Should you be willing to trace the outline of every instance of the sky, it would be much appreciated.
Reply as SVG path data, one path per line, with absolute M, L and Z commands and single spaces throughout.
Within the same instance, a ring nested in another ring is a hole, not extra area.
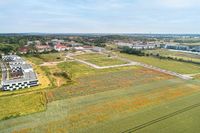
M 200 34 L 200 0 L 0 0 L 0 33 L 26 33 L 30 32 L 51 33 L 162 33 L 173 34 L 177 33 L 182 34 L 187 33 L 196 34 Z

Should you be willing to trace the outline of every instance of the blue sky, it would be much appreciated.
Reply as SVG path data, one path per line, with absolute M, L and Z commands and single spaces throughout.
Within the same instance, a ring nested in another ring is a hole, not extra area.
M 195 34 L 200 33 L 200 0 L 0 0 L 0 33 L 6 33 L 13 32 L 11 33 L 28 32 L 59 33 L 193 33 Z

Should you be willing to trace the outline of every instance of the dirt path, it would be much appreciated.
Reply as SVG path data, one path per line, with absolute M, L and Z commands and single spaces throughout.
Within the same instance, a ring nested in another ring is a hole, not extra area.
M 137 64 L 139 65 L 146 68 L 158 71 L 163 73 L 177 77 L 182 79 L 187 80 L 193 79 L 194 78 L 188 75 L 185 75 L 170 71 L 166 70 L 160 68 L 145 64 L 141 63 Z
M 191 77 L 195 76 L 200 75 L 200 73 L 197 73 L 193 74 L 184 74 L 187 76 L 193 76 Z

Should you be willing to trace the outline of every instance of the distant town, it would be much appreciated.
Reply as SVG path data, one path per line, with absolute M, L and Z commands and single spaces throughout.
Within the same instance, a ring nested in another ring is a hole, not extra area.
M 30 53 L 41 53 L 55 51 L 59 52 L 63 51 L 74 50 L 78 50 L 78 51 L 90 49 L 98 50 L 98 47 L 106 47 L 106 45 L 110 44 L 114 44 L 120 48 L 124 47 L 128 47 L 132 49 L 139 50 L 157 49 L 160 48 L 192 52 L 195 54 L 195 52 L 200 52 L 200 47 L 198 43 L 198 40 L 199 36 L 188 36 L 190 35 L 181 36 L 175 35 L 177 36 L 170 37 L 170 35 L 145 35 L 141 37 L 141 35 L 133 35 L 135 36 L 128 35 L 124 35 L 119 38 L 121 39 L 117 39 L 117 35 L 104 35 L 92 35 L 70 36 L 63 36 L 62 34 L 58 37 L 64 39 L 55 39 L 56 38 L 49 35 L 48 37 L 27 36 L 26 39 L 16 35 L 17 41 L 21 46 L 17 46 L 18 48 L 13 51 L 12 49 L 4 52 L 11 53 L 25 54 Z M 6 43 L 14 40 L 9 39 L 9 36 L 7 36 L 8 40 L 4 41 L 5 39 L 1 42 L 6 44 Z M 40 38 L 38 39 L 28 39 L 30 38 Z M 189 44 L 188 41 L 193 43 Z M 54 38 L 54 39 L 50 39 L 50 38 Z

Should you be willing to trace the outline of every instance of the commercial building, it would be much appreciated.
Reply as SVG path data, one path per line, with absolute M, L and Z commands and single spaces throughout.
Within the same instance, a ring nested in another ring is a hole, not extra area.
M 117 46 L 120 48 L 127 47 L 138 50 L 153 49 L 161 47 L 159 46 L 161 45 L 155 42 L 144 42 L 146 43 L 142 42 L 137 42 L 131 43 L 127 43 L 119 42 L 121 43 L 117 43 Z
M 37 76 L 33 69 L 31 65 L 27 63 L 20 57 L 16 55 L 8 55 L 6 56 L 2 56 L 1 68 L 2 70 L 2 80 L 1 84 L 2 90 L 6 91 L 9 90 L 11 91 L 36 86 L 39 84 L 38 81 Z
M 188 46 L 179 45 L 171 44 L 166 44 L 164 48 L 169 49 L 179 50 L 188 51 L 190 50 L 190 47 Z

